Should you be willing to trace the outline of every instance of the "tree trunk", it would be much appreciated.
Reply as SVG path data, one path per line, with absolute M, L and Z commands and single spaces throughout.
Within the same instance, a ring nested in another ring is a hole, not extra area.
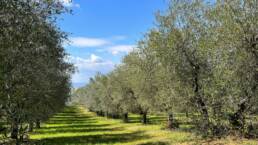
M 245 94 L 247 97 L 238 104 L 238 110 L 231 116 L 230 117 L 230 122 L 233 127 L 235 127 L 235 129 L 239 129 L 243 133 L 245 132 L 246 118 L 245 112 L 250 109 L 252 105 L 251 100 L 252 100 L 252 96 L 248 93 L 249 92 L 245 90 Z M 255 91 L 257 87 L 255 84 L 252 88 L 252 92 L 256 92 Z M 258 72 L 257 75 L 258 77 Z
M 189 118 L 189 115 L 188 110 L 184 113 L 186 113 L 186 117 Z
M 40 120 L 38 118 L 36 121 L 36 128 L 40 129 L 38 128 L 42 127 L 40 125 Z
M 147 124 L 147 112 L 143 112 L 142 115 L 142 122 L 143 124 Z
M 33 132 L 34 127 L 34 123 L 32 122 L 33 121 L 29 122 L 29 132 Z
M 106 115 L 102 112 L 104 111 L 98 111 L 96 112 L 98 116 L 102 116 L 102 117 Z
M 123 122 L 128 123 L 129 122 L 128 117 L 128 113 L 124 113 L 123 116 Z
M 245 117 L 244 112 L 246 109 L 246 105 L 245 103 L 247 102 L 241 102 L 243 103 L 239 104 L 239 108 L 230 118 L 230 123 L 237 129 L 243 130 L 241 131 L 243 132 L 245 124 Z
M 111 118 L 115 119 L 119 119 L 120 118 L 119 114 L 115 113 L 111 113 L 110 116 Z
M 173 114 L 171 112 L 168 116 L 167 128 L 168 127 L 170 129 L 174 128 L 173 123 L 174 123 Z
M 11 138 L 17 140 L 18 140 L 18 131 L 19 133 L 18 123 L 16 119 L 14 119 L 14 121 L 11 126 Z
M 199 104 L 201 107 L 201 111 L 204 123 L 203 121 L 203 124 L 208 125 L 209 125 L 209 116 L 208 111 L 205 104 L 201 98 L 198 99 Z
M 195 96 L 196 104 L 198 108 L 199 109 L 200 109 L 202 117 L 202 121 L 201 123 L 202 127 L 201 128 L 205 131 L 207 131 L 209 127 L 209 115 L 207 107 L 202 97 L 202 94 L 200 92 L 201 86 L 199 84 L 199 72 L 200 68 L 197 64 L 197 66 L 194 66 L 194 72 L 193 74 L 194 80 L 193 84 Z

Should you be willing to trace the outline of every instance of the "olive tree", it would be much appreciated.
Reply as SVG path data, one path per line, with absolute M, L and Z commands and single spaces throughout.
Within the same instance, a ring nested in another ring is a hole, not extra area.
M 65 12 L 65 9 L 59 1 L 45 0 L 41 1 L 27 0 L 28 1 L 19 0 L 15 1 L 0 1 L 0 23 L 2 27 L 0 29 L 0 49 L 1 61 L 0 65 L 1 75 L 0 79 L 1 85 L 1 92 L 0 105 L 5 114 L 4 119 L 7 125 L 10 126 L 10 137 L 17 140 L 17 145 L 23 138 L 23 134 L 27 132 L 27 124 L 32 124 L 40 120 L 47 119 L 51 113 L 52 114 L 64 106 L 66 100 L 69 96 L 70 88 L 70 75 L 73 71 L 73 66 L 65 61 L 66 54 L 62 45 L 63 41 L 66 39 L 66 35 L 56 26 L 56 15 Z

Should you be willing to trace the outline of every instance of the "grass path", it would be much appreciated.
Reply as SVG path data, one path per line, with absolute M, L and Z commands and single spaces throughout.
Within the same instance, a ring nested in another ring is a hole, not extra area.
M 43 125 L 41 129 L 36 130 L 30 137 L 33 140 L 39 141 L 43 145 L 92 145 L 90 144 L 99 145 L 109 144 L 112 145 L 159 145 L 182 144 L 186 145 L 189 144 L 209 144 L 205 141 L 200 140 L 195 136 L 189 132 L 179 131 L 170 131 L 162 129 L 162 125 L 143 125 L 139 123 L 123 123 L 122 124 L 120 120 L 108 119 L 104 117 L 99 117 L 94 114 L 83 109 L 79 107 L 66 107 L 63 112 L 56 115 Z M 220 145 L 226 142 L 233 145 L 244 144 L 249 145 L 258 145 L 258 141 L 253 141 L 241 140 L 241 142 L 224 139 L 224 140 L 217 142 L 210 142 L 210 144 L 215 144 Z

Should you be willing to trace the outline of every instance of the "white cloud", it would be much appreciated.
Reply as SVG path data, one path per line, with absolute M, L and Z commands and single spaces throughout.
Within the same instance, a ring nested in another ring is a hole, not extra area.
M 72 78 L 72 82 L 75 84 L 81 83 L 86 84 L 84 83 L 88 82 L 89 78 L 95 75 L 96 73 L 97 72 L 106 73 L 114 69 L 115 64 L 111 61 L 109 60 L 105 60 L 102 58 L 94 54 L 92 54 L 87 58 L 78 57 L 70 56 L 68 57 L 68 61 L 74 64 L 78 71 L 78 72 L 73 75 Z
M 119 57 L 121 56 L 116 56 L 114 55 L 122 54 L 126 54 L 132 51 L 133 51 L 136 46 L 134 45 L 130 45 L 121 43 L 122 40 L 126 39 L 126 36 L 122 36 L 116 35 L 118 36 L 114 36 L 108 37 L 104 39 L 99 38 L 83 37 L 71 37 L 70 40 L 70 46 L 77 48 L 86 48 L 84 49 L 79 50 L 79 52 L 88 52 L 87 48 L 92 48 L 94 49 L 90 51 L 88 51 L 93 53 L 96 52 L 100 52 L 99 54 L 109 53 L 107 55 L 110 57 Z M 77 56 L 69 56 L 68 61 L 74 64 L 78 71 L 72 77 L 72 82 L 74 86 L 82 86 L 89 82 L 90 77 L 92 77 L 98 72 L 105 74 L 111 71 L 115 68 L 116 63 L 113 62 L 109 60 L 107 60 L 95 54 L 92 54 L 85 58 Z M 67 47 L 68 42 L 63 45 Z M 111 54 L 115 56 L 113 56 L 109 55 Z
M 98 67 L 108 66 L 112 66 L 114 65 L 112 61 L 107 60 L 103 60 L 101 57 L 94 55 L 96 54 L 91 54 L 89 58 L 85 59 L 86 58 L 76 57 L 71 56 L 67 59 L 71 62 L 80 70 L 84 69 L 89 70 L 97 70 L 100 68 Z
M 111 42 L 108 41 L 104 39 L 93 38 L 81 37 L 74 37 L 70 38 L 71 43 L 70 44 L 71 46 L 80 47 L 98 47 L 107 45 L 111 43 Z
M 92 54 L 91 53 L 90 58 L 89 60 L 93 63 L 98 63 L 102 62 L 102 58 L 96 55 Z
M 75 7 L 79 8 L 81 6 L 77 3 L 75 3 L 71 0 L 58 0 L 62 3 L 64 3 L 62 4 L 66 7 Z
M 133 51 L 133 50 L 135 47 L 135 45 L 114 45 L 116 46 L 112 46 L 108 48 L 108 51 L 114 55 L 116 55 L 120 53 L 128 53 L 132 51 Z

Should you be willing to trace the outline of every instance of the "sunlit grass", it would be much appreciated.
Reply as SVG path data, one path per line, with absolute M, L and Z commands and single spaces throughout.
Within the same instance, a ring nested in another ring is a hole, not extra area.
M 170 131 L 165 129 L 164 124 L 166 119 L 165 116 L 159 116 L 151 115 L 149 116 L 151 124 L 147 125 L 143 125 L 138 121 L 140 120 L 139 116 L 134 114 L 130 114 L 131 123 L 122 123 L 121 120 L 115 119 L 110 119 L 103 117 L 97 117 L 94 113 L 86 111 L 85 109 L 77 107 L 67 107 L 62 114 L 60 113 L 53 117 L 47 122 L 43 126 L 41 129 L 35 130 L 35 133 L 31 134 L 30 137 L 32 140 L 37 141 L 45 145 L 85 145 L 98 144 L 105 145 L 103 144 L 118 145 L 153 145 L 186 144 L 184 145 L 191 144 L 206 144 L 210 142 L 210 144 L 236 144 L 257 145 L 258 141 L 252 140 L 244 140 L 229 138 L 221 140 L 216 140 L 211 141 L 203 140 L 199 137 L 194 135 L 193 133 L 180 130 L 176 130 Z

